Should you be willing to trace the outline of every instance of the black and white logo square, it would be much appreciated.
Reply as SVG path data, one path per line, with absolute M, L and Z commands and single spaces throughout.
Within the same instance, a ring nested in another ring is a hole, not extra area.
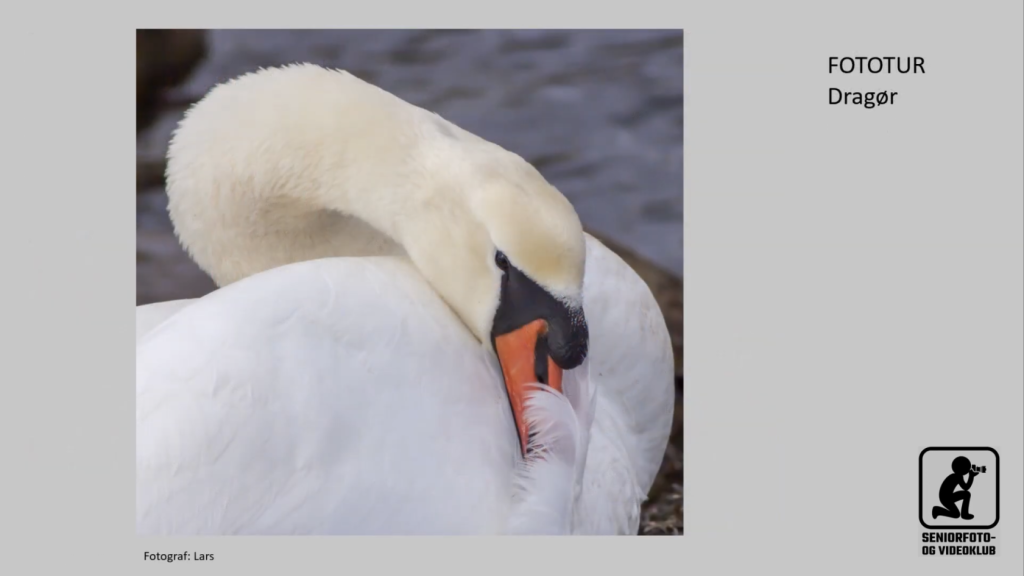
M 994 449 L 986 447 L 930 447 L 921 452 L 919 462 L 919 513 L 921 525 L 929 529 L 991 529 L 999 522 L 999 456 Z

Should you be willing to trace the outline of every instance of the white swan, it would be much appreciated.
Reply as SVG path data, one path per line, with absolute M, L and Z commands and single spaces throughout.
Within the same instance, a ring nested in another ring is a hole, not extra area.
M 218 86 L 190 111 L 175 134 L 169 154 L 168 189 L 172 221 L 184 247 L 221 288 L 203 298 L 137 307 L 137 529 L 142 534 L 472 534 L 520 532 L 636 534 L 641 503 L 661 463 L 672 419 L 673 357 L 665 322 L 647 286 L 620 258 L 583 232 L 571 204 L 521 158 L 343 72 L 302 65 L 260 71 Z M 553 444 L 568 438 L 581 444 L 562 448 L 577 468 L 517 468 L 530 435 L 537 432 Z M 565 368 L 566 395 L 579 394 L 569 412 L 558 394 L 530 395 L 530 384 L 540 379 L 558 391 Z M 593 390 L 592 424 L 587 423 L 586 389 L 568 386 L 585 369 Z

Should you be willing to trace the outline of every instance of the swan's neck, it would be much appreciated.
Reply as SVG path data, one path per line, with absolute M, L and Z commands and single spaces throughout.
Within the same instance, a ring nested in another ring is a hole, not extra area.
M 432 138 L 425 130 L 411 131 L 408 125 L 423 122 L 421 111 L 347 74 L 331 73 L 333 90 L 323 90 L 322 76 L 326 71 L 310 69 L 308 74 L 292 74 L 288 82 L 276 85 L 271 78 L 248 77 L 245 82 L 261 82 L 257 91 L 233 90 L 230 83 L 214 90 L 185 117 L 170 146 L 168 172 L 169 210 L 180 240 L 200 266 L 221 286 L 276 266 L 323 257 L 404 253 L 404 226 L 414 213 L 426 218 L 423 194 L 417 195 L 407 186 Z
M 474 317 L 481 326 L 470 326 L 478 335 L 486 333 L 483 323 L 497 302 L 473 300 L 493 291 L 479 284 L 492 281 L 493 271 L 482 268 L 492 259 L 483 253 L 491 243 L 467 196 L 493 180 L 494 157 L 508 153 L 415 106 L 345 73 L 302 67 L 288 71 L 287 81 L 275 80 L 275 70 L 244 78 L 245 90 L 231 83 L 216 88 L 185 116 L 170 145 L 168 168 L 169 211 L 179 239 L 199 266 L 221 287 L 265 270 L 300 261 L 338 256 L 407 255 L 437 292 L 451 303 L 458 300 L 464 321 Z

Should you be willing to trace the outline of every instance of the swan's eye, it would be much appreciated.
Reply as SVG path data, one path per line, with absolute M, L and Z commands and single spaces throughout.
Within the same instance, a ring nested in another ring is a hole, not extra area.
M 507 271 L 509 267 L 509 263 L 505 255 L 501 251 L 497 251 L 495 257 L 495 262 L 499 269 L 503 271 Z

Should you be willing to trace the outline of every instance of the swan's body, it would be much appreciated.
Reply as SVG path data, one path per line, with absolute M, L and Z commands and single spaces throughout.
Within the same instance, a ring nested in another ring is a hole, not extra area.
M 137 307 L 137 526 L 145 534 L 434 534 L 541 533 L 636 534 L 640 506 L 660 464 L 671 422 L 673 359 L 665 323 L 649 289 L 622 260 L 581 231 L 569 204 L 517 157 L 343 73 L 298 67 L 264 72 L 258 92 L 229 85 L 192 111 L 172 144 L 168 191 L 176 230 L 195 259 L 223 287 L 203 298 Z M 492 241 L 507 253 L 515 269 L 571 308 L 584 301 L 590 331 L 588 361 L 567 373 L 566 396 L 579 392 L 569 382 L 588 381 L 593 401 L 541 393 L 525 417 L 539 437 L 553 443 L 555 457 L 533 462 L 525 474 L 502 369 L 490 344 L 509 296 L 493 302 L 488 282 L 501 277 L 479 263 L 489 261 Z M 528 208 L 538 229 L 525 234 L 508 212 Z

